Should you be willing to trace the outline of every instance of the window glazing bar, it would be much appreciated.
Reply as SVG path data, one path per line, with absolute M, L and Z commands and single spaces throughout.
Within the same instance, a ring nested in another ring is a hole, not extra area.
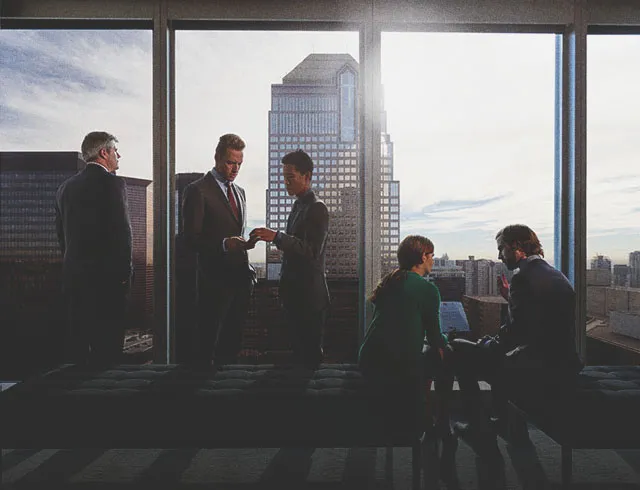
M 561 246 L 560 261 L 560 269 L 570 280 L 576 290 L 576 344 L 581 358 L 585 361 L 586 349 L 586 241 L 587 237 L 586 196 L 586 116 L 586 55 L 587 29 L 585 5 L 584 0 L 576 0 L 573 24 L 568 24 L 562 37 L 562 91 L 561 95 L 562 129 L 561 143 L 562 149 L 560 239 Z
M 169 24 L 166 6 L 166 2 L 163 0 L 156 3 L 153 30 L 153 209 L 154 231 L 154 337 L 153 360 L 157 363 L 167 363 L 170 359 L 170 328 L 173 306 L 171 291 L 173 287 L 170 272 L 173 265 L 173 237 L 171 231 L 173 195 L 170 188 L 172 172 L 168 122 L 170 118 L 169 90 L 170 84 L 170 64 L 169 59 L 170 45 Z
M 378 239 L 380 235 L 380 175 L 381 147 L 380 143 L 381 125 L 380 119 L 382 94 L 381 77 L 381 31 L 372 18 L 365 23 L 362 37 L 360 59 L 361 108 L 361 160 L 360 186 L 361 192 L 360 247 L 360 279 L 359 283 L 360 295 L 360 339 L 364 334 L 365 330 L 370 321 L 372 312 L 366 299 L 379 280 L 381 271 L 380 262 L 380 243 Z

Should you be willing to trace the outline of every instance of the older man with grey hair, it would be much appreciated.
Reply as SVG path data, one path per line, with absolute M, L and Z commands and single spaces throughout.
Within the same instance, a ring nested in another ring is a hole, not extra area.
M 126 298 L 132 272 L 132 235 L 125 190 L 124 180 L 114 174 L 119 167 L 118 139 L 112 134 L 96 131 L 86 135 L 81 146 L 82 154 L 86 167 L 61 185 L 57 192 L 55 204 L 57 234 L 63 256 L 63 287 L 68 305 L 68 317 L 65 342 L 65 361 L 77 364 L 107 365 L 118 362 L 121 357 L 124 340 Z

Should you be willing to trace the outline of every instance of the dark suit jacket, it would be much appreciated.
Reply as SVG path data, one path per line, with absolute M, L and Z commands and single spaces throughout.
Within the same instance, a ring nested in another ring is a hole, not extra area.
M 513 277 L 510 285 L 508 302 L 509 312 L 507 322 L 500 330 L 499 338 L 508 356 L 510 351 L 517 349 L 511 354 L 517 363 L 519 357 L 525 362 L 539 363 L 541 367 L 553 366 L 579 369 L 580 364 L 575 345 L 575 293 L 572 286 L 564 275 L 541 258 L 536 258 L 528 262 L 521 261 L 519 270 Z
M 280 297 L 285 308 L 306 308 L 318 311 L 326 307 L 329 303 L 329 295 L 326 281 L 325 266 L 325 247 L 328 231 L 328 211 L 326 205 L 318 199 L 313 191 L 309 191 L 295 202 L 289 217 L 286 233 L 279 232 L 274 241 L 275 245 L 283 252 L 283 258 L 280 279 Z
M 124 180 L 109 173 L 98 165 L 88 164 L 84 169 L 63 183 L 57 191 L 55 208 L 56 212 L 56 227 L 58 238 L 63 255 L 63 275 L 65 287 L 80 286 L 98 283 L 104 285 L 119 284 L 129 279 L 132 271 L 132 239 L 131 228 L 127 205 Z
M 224 238 L 235 236 L 243 236 L 246 222 L 246 200 L 244 190 L 236 184 L 232 184 L 237 199 L 237 203 L 240 214 L 239 221 L 234 217 L 228 200 L 211 172 L 207 172 L 204 176 L 188 185 L 184 191 L 183 206 L 183 232 L 187 246 L 198 255 L 198 274 L 210 281 L 215 281 L 219 282 L 240 276 L 245 278 L 251 276 L 252 270 L 249 265 L 247 251 L 224 252 L 222 243 Z

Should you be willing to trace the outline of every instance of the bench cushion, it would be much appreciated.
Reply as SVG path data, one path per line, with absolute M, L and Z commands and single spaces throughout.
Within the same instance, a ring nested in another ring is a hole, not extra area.
M 228 365 L 216 372 L 198 372 L 176 365 L 153 365 L 122 365 L 103 370 L 91 371 L 73 366 L 65 366 L 16 385 L 0 394 L 5 424 L 3 447 L 136 447 L 273 447 L 313 445 L 318 447 L 412 445 L 419 434 L 420 418 L 411 394 L 404 393 L 405 397 L 371 385 L 353 364 L 325 364 L 315 370 L 269 365 Z
M 560 444 L 568 444 L 575 448 L 640 448 L 640 438 L 635 428 L 640 410 L 640 366 L 587 366 L 579 373 L 575 392 L 553 399 L 542 399 L 534 393 L 513 400 L 516 406 L 524 411 L 532 422 Z

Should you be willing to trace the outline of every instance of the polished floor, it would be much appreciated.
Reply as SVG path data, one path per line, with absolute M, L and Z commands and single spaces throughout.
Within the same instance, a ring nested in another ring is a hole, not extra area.
M 40 489 L 57 488 L 90 490 L 151 488 L 156 489 L 276 489 L 281 488 L 322 490 L 337 489 L 385 489 L 402 490 L 411 488 L 411 450 L 407 448 L 313 448 L 273 449 L 190 449 L 174 450 L 150 449 L 6 450 L 2 451 L 2 489 Z M 498 460 L 486 461 L 471 446 L 461 439 L 456 446 L 435 453 L 432 445 L 425 446 L 425 471 L 423 484 L 425 489 L 560 489 L 560 448 L 543 433 L 530 426 L 529 436 L 532 444 L 515 446 L 502 438 L 498 439 L 501 456 Z M 640 450 L 575 450 L 573 466 L 573 490 L 623 490 L 640 489 Z

